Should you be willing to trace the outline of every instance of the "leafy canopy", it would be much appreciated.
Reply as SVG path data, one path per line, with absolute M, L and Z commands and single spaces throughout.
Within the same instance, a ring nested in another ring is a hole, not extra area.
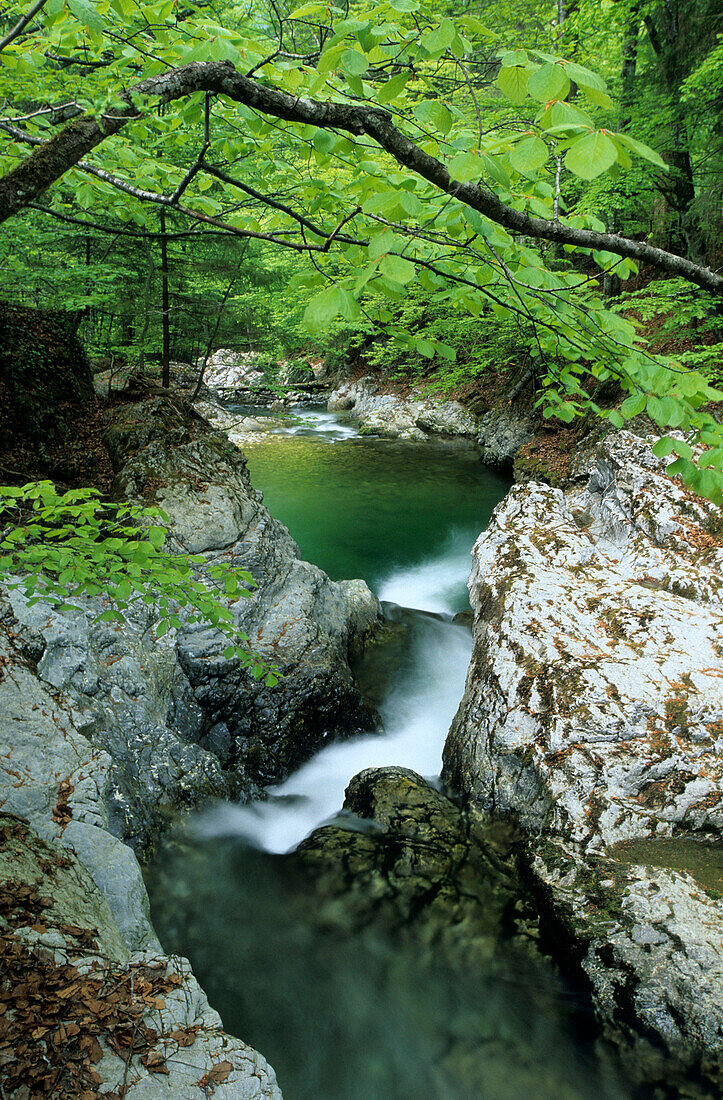
M 574 208 L 582 186 L 644 164 L 659 174 L 667 166 L 654 150 L 617 126 L 604 79 L 573 57 L 559 56 L 554 41 L 509 51 L 473 12 L 451 17 L 423 0 L 390 0 L 343 9 L 313 1 L 294 9 L 175 3 L 170 0 L 48 0 L 35 23 L 0 52 L 0 91 L 10 108 L 0 126 L 7 138 L 0 166 L 9 179 L 34 143 L 55 134 L 60 121 L 82 110 L 112 122 L 130 78 L 147 83 L 133 94 L 138 114 L 69 168 L 35 207 L 51 217 L 113 219 L 140 232 L 155 232 L 160 205 L 180 231 L 217 231 L 310 258 L 292 286 L 309 298 L 304 317 L 309 331 L 363 319 L 414 355 L 453 359 L 450 344 L 413 335 L 395 322 L 396 307 L 414 287 L 447 310 L 517 323 L 521 347 L 534 359 L 544 415 L 568 422 L 591 411 L 617 427 L 644 410 L 662 430 L 673 428 L 717 451 L 723 446 L 721 430 L 706 406 L 723 396 L 686 363 L 648 352 L 632 321 L 607 306 L 599 293 L 603 275 L 632 275 L 638 254 L 677 272 L 676 257 L 609 235 L 595 213 Z M 723 501 L 723 473 L 682 455 L 677 470 L 696 491 Z M 589 378 L 616 379 L 627 395 L 620 410 L 601 408 L 590 395 Z M 717 277 L 681 259 L 686 278 Z M 337 106 L 356 110 L 357 123 L 345 125 Z M 534 238 L 558 241 L 556 252 L 544 252 Z M 166 102 L 157 113 L 147 107 L 155 94 Z M 247 76 L 244 86 L 231 82 L 237 72 Z M 9 18 L 23 14 L 14 3 Z

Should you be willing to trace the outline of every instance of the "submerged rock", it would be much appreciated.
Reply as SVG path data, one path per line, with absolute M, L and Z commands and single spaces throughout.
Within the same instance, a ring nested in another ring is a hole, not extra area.
M 517 858 L 518 835 L 509 824 L 493 820 L 473 805 L 461 806 L 405 768 L 367 769 L 350 781 L 344 805 L 346 818 L 317 830 L 285 862 L 301 872 L 303 896 L 312 922 L 327 940 L 343 935 L 345 942 L 371 943 L 374 960 L 387 950 L 385 1003 L 404 1006 L 407 987 L 428 991 L 432 1004 L 410 1009 L 424 1040 L 429 1096 L 478 1097 L 558 1096 L 576 1100 L 593 1094 L 612 1100 L 626 1095 L 610 1049 L 600 1041 L 593 1050 L 579 1033 L 586 1008 L 583 997 L 567 1003 L 555 965 L 539 948 L 539 928 L 530 898 L 520 880 Z
M 343 804 L 348 819 L 316 830 L 288 860 L 313 874 L 315 892 L 328 903 L 320 909 L 320 918 L 336 923 L 342 910 L 336 902 L 343 902 L 344 919 L 353 927 L 367 925 L 372 915 L 383 916 L 395 926 L 414 927 L 428 944 L 441 937 L 447 950 L 470 958 L 476 950 L 488 958 L 496 938 L 518 934 L 535 935 L 534 922 L 526 923 L 516 873 L 512 831 L 504 825 L 493 826 L 487 817 L 471 806 L 463 809 L 407 768 L 365 769 L 350 781 Z
M 623 431 L 579 451 L 573 462 L 573 479 L 565 491 L 536 483 L 514 486 L 476 543 L 469 591 L 475 615 L 475 648 L 464 697 L 445 747 L 445 778 L 481 806 L 513 816 L 530 837 L 529 865 L 547 913 L 564 927 L 570 953 L 576 955 L 590 979 L 599 1013 L 607 1026 L 635 1050 L 630 1065 L 649 1079 L 671 1078 L 679 1088 L 696 1073 L 720 1086 L 723 1063 L 723 901 L 689 874 L 643 862 L 638 866 L 613 858 L 618 842 L 670 837 L 720 841 L 723 818 L 723 549 L 708 531 L 717 510 L 668 478 L 644 439 Z

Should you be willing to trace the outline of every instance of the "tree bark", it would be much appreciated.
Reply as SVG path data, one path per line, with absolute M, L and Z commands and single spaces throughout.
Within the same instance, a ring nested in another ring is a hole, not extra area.
M 204 62 L 180 67 L 139 82 L 124 95 L 122 102 L 109 113 L 97 117 L 86 115 L 72 121 L 51 140 L 36 147 L 30 155 L 0 181 L 0 224 L 39 197 L 73 165 L 112 134 L 119 132 L 130 119 L 141 117 L 132 97 L 166 103 L 200 91 L 213 92 L 277 118 L 324 128 L 336 128 L 356 135 L 367 134 L 399 163 L 453 197 L 514 233 L 594 250 L 603 250 L 639 261 L 684 278 L 710 291 L 723 294 L 723 278 L 699 263 L 640 242 L 532 216 L 506 205 L 493 193 L 473 183 L 454 180 L 443 163 L 420 148 L 393 125 L 391 114 L 375 106 L 324 102 L 295 97 L 242 76 L 227 62 Z
M 160 213 L 161 245 L 161 271 L 162 293 L 162 387 L 170 389 L 170 330 L 167 245 L 166 228 L 166 215 L 165 208 L 161 207 Z

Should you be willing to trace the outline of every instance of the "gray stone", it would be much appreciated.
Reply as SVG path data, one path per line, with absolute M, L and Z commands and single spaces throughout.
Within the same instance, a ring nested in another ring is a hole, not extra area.
M 533 437 L 537 423 L 534 412 L 528 405 L 519 402 L 491 409 L 480 418 L 477 441 L 482 461 L 489 466 L 511 466 L 518 450 Z
M 240 352 L 229 349 L 219 349 L 207 358 L 203 381 L 212 394 L 221 397 L 232 397 L 237 391 L 252 388 L 265 382 L 264 372 L 258 368 L 259 353 L 254 351 Z M 203 357 L 197 361 L 197 367 L 200 371 L 203 364 Z
M 159 978 L 171 979 L 163 1000 L 147 1002 L 143 1020 L 159 1035 L 156 1047 L 165 1060 L 167 1075 L 152 1073 L 139 1052 L 120 1058 L 101 1037 L 102 1059 L 96 1064 L 103 1092 L 117 1091 L 122 1084 L 129 1086 L 125 1095 L 144 1100 L 195 1098 L 212 1086 L 220 1100 L 282 1100 L 273 1071 L 261 1056 L 239 1040 L 224 1034 L 219 1016 L 211 1008 L 185 960 L 163 956 L 150 924 L 148 899 L 134 852 L 108 833 L 104 801 L 108 791 L 110 756 L 97 748 L 75 727 L 72 708 L 50 685 L 42 681 L 11 635 L 17 635 L 5 607 L 0 623 L 0 882 L 5 904 L 0 924 L 5 940 L 16 939 L 29 950 L 29 971 L 72 965 L 80 976 L 107 978 L 110 964 L 117 983 L 136 973 L 145 977 L 149 964 Z M 15 907 L 7 903 L 24 884 L 44 900 L 40 922 L 21 894 Z M 189 1046 L 179 1044 L 178 1035 L 192 1029 Z M 215 1068 L 221 1079 L 215 1085 L 213 1074 Z

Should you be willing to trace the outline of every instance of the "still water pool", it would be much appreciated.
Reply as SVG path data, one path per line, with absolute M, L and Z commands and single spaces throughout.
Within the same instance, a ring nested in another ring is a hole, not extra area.
M 333 929 L 318 922 L 316 894 L 283 855 L 341 808 L 345 785 L 361 768 L 399 764 L 433 778 L 439 772 L 444 738 L 462 693 L 471 649 L 470 629 L 452 618 L 468 606 L 466 586 L 471 545 L 508 487 L 508 478 L 481 466 L 474 451 L 452 443 L 419 445 L 361 437 L 344 417 L 304 410 L 300 423 L 280 420 L 278 431 L 248 450 L 250 475 L 272 513 L 288 526 L 305 556 L 337 579 L 363 577 L 384 601 L 389 619 L 398 625 L 391 642 L 361 665 L 359 677 L 383 716 L 385 734 L 327 747 L 255 806 L 216 806 L 197 815 L 168 841 L 147 873 L 155 925 L 165 948 L 188 956 L 227 1029 L 262 1051 L 277 1071 L 286 1100 L 579 1100 L 632 1097 L 609 1050 L 598 1041 L 588 997 L 565 981 L 550 959 L 500 935 L 490 939 L 483 964 L 448 964 L 434 946 L 375 924 L 345 932 L 342 918 Z

